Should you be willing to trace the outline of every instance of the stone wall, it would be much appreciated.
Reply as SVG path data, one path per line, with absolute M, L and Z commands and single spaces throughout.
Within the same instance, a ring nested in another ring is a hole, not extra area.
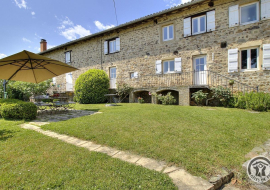
M 129 72 L 138 72 L 139 76 L 146 75 L 155 74 L 155 64 L 156 60 L 168 60 L 180 57 L 182 58 L 182 72 L 186 72 L 193 71 L 193 58 L 199 55 L 207 55 L 207 68 L 244 83 L 253 86 L 258 86 L 261 91 L 270 92 L 270 71 L 265 71 L 261 69 L 262 60 L 262 56 L 260 52 L 259 70 L 255 71 L 239 72 L 232 74 L 228 74 L 228 49 L 249 47 L 252 46 L 257 46 L 261 48 L 263 44 L 270 43 L 270 24 L 269 20 L 265 20 L 243 26 L 229 27 L 229 7 L 237 4 L 241 5 L 247 3 L 256 2 L 252 0 L 241 0 L 237 1 L 225 0 L 216 0 L 213 7 L 208 7 L 208 1 L 167 14 L 161 15 L 157 18 L 157 24 L 153 19 L 149 19 L 144 22 L 125 27 L 116 31 L 104 34 L 89 40 L 81 41 L 61 49 L 46 53 L 44 55 L 57 60 L 64 61 L 64 52 L 71 50 L 71 65 L 81 69 L 73 73 L 73 80 L 74 84 L 77 77 L 86 71 L 91 68 L 104 69 L 109 75 L 109 68 L 114 66 L 117 67 L 117 75 L 122 77 L 125 81 L 129 81 Z M 188 37 L 184 37 L 183 26 L 183 19 L 201 12 L 209 11 L 214 9 L 216 12 L 216 29 L 215 31 Z M 104 41 L 116 37 L 120 37 L 121 44 L 121 48 L 120 52 L 112 54 L 104 55 L 103 45 Z M 170 24 L 174 24 L 174 40 L 162 42 L 162 27 Z M 56 83 L 65 83 L 65 75 L 57 77 Z M 186 100 L 190 98 L 186 94 L 183 103 L 180 99 L 179 104 L 186 105 Z M 227 42 L 227 48 L 221 48 L 221 42 Z M 182 93 L 189 94 L 186 88 L 185 88 Z

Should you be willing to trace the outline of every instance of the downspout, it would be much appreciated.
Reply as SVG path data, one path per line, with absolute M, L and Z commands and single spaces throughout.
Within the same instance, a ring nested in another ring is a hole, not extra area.
M 208 103 L 209 101 L 215 99 L 213 98 L 209 98 L 211 99 L 207 99 L 206 102 L 206 106 L 208 106 Z
M 102 38 L 101 41 L 101 70 L 103 70 L 102 63 Z

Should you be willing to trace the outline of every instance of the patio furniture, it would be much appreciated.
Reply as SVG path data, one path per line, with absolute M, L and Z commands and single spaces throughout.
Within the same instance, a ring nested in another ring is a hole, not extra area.
M 107 102 L 106 106 L 116 106 L 117 104 L 117 100 L 116 102 L 114 97 L 119 96 L 116 94 L 105 94 L 107 95 L 103 95 L 106 96 L 108 98 L 108 102 Z

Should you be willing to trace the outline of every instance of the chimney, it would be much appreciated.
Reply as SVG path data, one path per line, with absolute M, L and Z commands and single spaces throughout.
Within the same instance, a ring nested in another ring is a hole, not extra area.
M 40 46 L 40 52 L 46 51 L 47 49 L 47 43 L 45 39 L 41 39 Z

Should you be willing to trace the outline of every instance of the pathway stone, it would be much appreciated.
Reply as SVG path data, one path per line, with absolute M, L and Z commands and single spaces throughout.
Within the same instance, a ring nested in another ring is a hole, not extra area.
M 199 177 L 193 176 L 184 170 L 179 168 L 175 166 L 169 166 L 166 162 L 154 160 L 154 159 L 144 157 L 127 152 L 104 146 L 88 141 L 65 135 L 56 133 L 51 131 L 46 131 L 38 127 L 49 123 L 43 122 L 35 121 L 30 124 L 22 124 L 21 126 L 22 128 L 36 131 L 48 136 L 59 139 L 70 144 L 80 147 L 86 148 L 90 151 L 92 151 L 104 153 L 114 158 L 117 158 L 121 160 L 141 166 L 146 168 L 167 174 L 172 179 L 174 183 L 178 188 L 180 190 L 213 190 L 214 186 L 207 181 Z

